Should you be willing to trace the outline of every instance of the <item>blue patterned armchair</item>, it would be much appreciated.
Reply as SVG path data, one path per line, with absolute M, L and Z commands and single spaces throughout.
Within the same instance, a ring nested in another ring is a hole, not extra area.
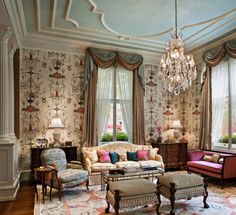
M 48 181 L 49 182 L 45 182 L 52 188 L 55 188 L 59 190 L 59 198 L 61 201 L 61 192 L 63 188 L 65 188 L 77 186 L 81 184 L 86 183 L 87 191 L 88 189 L 88 171 L 82 169 L 82 166 L 75 162 L 71 163 L 67 163 L 65 152 L 62 149 L 56 148 L 52 149 L 45 149 L 41 154 L 41 160 L 43 165 L 46 166 L 52 166 L 54 169 L 52 176 L 52 183 Z

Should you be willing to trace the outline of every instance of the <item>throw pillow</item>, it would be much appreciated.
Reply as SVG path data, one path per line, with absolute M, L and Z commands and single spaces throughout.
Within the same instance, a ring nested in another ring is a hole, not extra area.
M 213 162 L 217 163 L 220 157 L 220 154 L 216 153 L 214 154 L 213 154 L 210 161 Z
M 109 152 L 104 150 L 98 150 L 97 152 L 99 160 L 99 162 L 106 163 L 111 163 L 111 158 L 110 160 Z
M 148 150 L 138 150 L 137 152 L 137 156 L 138 160 L 148 160 L 148 156 L 149 152 Z
M 156 158 L 157 153 L 159 149 L 158 148 L 154 148 L 149 151 L 149 155 L 148 159 L 151 160 L 155 160 Z
M 205 161 L 211 161 L 212 157 L 213 156 L 208 155 L 204 155 L 202 159 Z
M 126 150 L 125 149 L 119 147 L 119 149 L 118 147 L 115 151 L 118 153 L 120 160 L 121 161 L 127 161 L 127 157 Z
M 127 160 L 132 161 L 138 161 L 137 154 L 137 152 L 127 152 Z
M 218 162 L 219 164 L 223 164 L 224 160 L 224 158 L 222 157 L 220 158 L 219 158 Z
M 97 153 L 95 149 L 91 150 L 93 151 L 86 151 L 84 152 L 85 156 L 85 158 L 90 158 L 88 159 L 92 162 L 90 163 L 94 163 L 98 161 L 98 158 Z
M 110 152 L 109 155 L 110 155 L 111 163 L 114 164 L 117 162 L 119 162 L 120 157 L 118 153 L 114 152 Z

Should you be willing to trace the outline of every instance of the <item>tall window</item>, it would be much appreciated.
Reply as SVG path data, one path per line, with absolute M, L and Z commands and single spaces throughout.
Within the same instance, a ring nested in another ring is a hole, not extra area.
M 231 59 L 227 60 L 212 68 L 212 136 L 213 146 L 218 147 L 224 147 L 229 149 L 236 149 L 236 59 L 229 58 Z
M 133 123 L 132 115 L 133 117 L 132 110 L 133 84 L 133 72 L 126 70 L 122 67 L 118 66 L 119 67 L 112 67 L 105 69 L 98 68 L 97 94 L 97 99 L 96 112 L 98 129 L 97 132 L 99 142 L 111 142 L 116 140 L 125 141 L 132 141 L 132 121 Z

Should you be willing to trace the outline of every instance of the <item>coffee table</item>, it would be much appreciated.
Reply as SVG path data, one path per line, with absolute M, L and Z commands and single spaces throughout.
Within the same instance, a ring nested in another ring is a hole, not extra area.
M 129 180 L 131 179 L 138 178 L 146 178 L 153 181 L 153 180 L 158 178 L 159 176 L 164 175 L 164 173 L 163 169 L 159 168 L 158 168 L 154 170 L 148 170 L 142 169 L 140 168 L 135 171 L 129 172 L 129 170 L 123 174 L 117 173 L 116 174 L 112 174 L 107 171 L 102 171 L 101 174 L 101 190 L 103 190 L 105 189 L 105 185 L 109 183 L 109 181 Z

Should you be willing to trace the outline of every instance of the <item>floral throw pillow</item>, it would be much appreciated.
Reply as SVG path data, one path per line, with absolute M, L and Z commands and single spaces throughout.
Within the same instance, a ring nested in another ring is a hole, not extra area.
M 110 156 L 108 151 L 102 150 L 98 150 L 97 152 L 99 160 L 99 162 L 106 163 L 111 163 L 111 161 Z

